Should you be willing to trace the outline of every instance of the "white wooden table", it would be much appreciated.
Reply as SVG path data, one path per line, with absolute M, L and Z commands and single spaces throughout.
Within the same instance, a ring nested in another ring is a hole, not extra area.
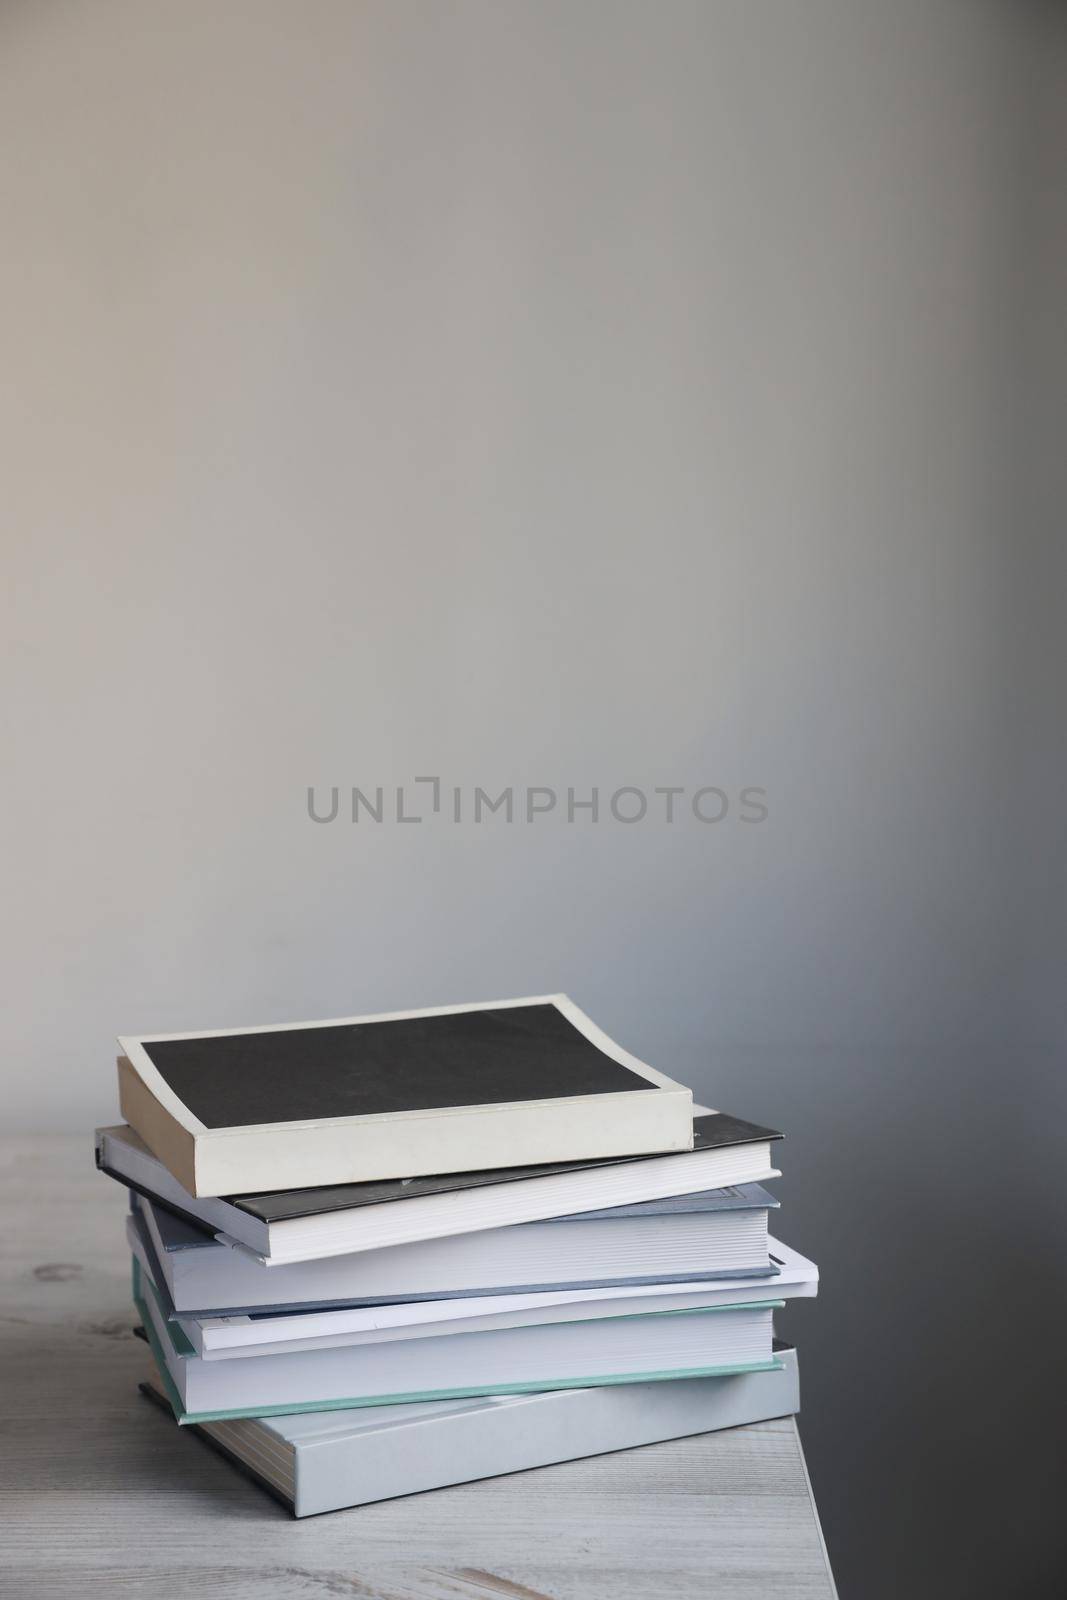
M 834 1588 L 795 1424 L 785 1419 L 297 1521 L 191 1434 L 181 1432 L 137 1392 L 143 1349 L 132 1333 L 128 1258 L 123 1234 L 124 1192 L 94 1170 L 91 1137 L 0 1138 L 0 1596 L 17 1600 L 106 1595 L 121 1600 L 292 1600 L 296 1597 L 436 1597 L 440 1600 L 620 1600 L 640 1596 L 713 1596 L 717 1600 L 833 1599 Z

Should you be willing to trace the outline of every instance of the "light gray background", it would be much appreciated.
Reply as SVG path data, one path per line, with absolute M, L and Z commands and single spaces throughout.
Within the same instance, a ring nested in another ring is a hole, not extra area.
M 0 456 L 7 593 L 3 1108 L 16 1127 L 85 1128 L 114 1116 L 114 1033 L 299 1018 L 566 989 L 619 1039 L 720 1106 L 785 1128 L 782 1233 L 823 1265 L 823 1297 L 792 1315 L 805 1381 L 804 1435 L 843 1595 L 1037 1593 L 1051 1578 L 1063 1514 L 1046 1409 L 1063 1294 L 1055 1275 L 1063 1124 L 1063 581 L 1067 88 L 1063 7 L 975 0 L 332 2 L 4 3 L 0 9 Z M 429 772 L 461 786 L 763 785 L 766 824 L 315 825 L 305 815 L 306 786 L 397 784 Z

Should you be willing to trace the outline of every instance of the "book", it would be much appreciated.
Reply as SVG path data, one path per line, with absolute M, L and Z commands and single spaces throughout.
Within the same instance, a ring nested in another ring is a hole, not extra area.
M 642 1310 L 671 1311 L 734 1303 L 743 1297 L 751 1302 L 814 1298 L 818 1291 L 818 1270 L 815 1264 L 779 1241 L 770 1240 L 770 1254 L 776 1275 L 760 1280 L 734 1278 L 667 1283 L 658 1282 L 425 1301 L 396 1302 L 366 1307 L 341 1307 L 264 1310 L 252 1313 L 189 1316 L 177 1313 L 162 1289 L 161 1295 L 169 1320 L 178 1321 L 197 1354 L 220 1358 L 239 1348 L 266 1352 L 305 1348 L 317 1342 L 372 1342 L 399 1337 L 423 1337 L 568 1320 L 627 1315 Z
M 131 1188 L 252 1251 L 272 1265 L 326 1257 L 687 1193 L 765 1180 L 779 1175 L 771 1160 L 772 1143 L 782 1137 L 777 1131 L 697 1106 L 690 1152 L 520 1167 L 418 1177 L 411 1180 L 349 1184 L 218 1197 L 191 1196 L 133 1129 L 121 1125 L 96 1129 L 96 1161 L 101 1170 Z
M 179 1034 L 120 1036 L 119 1080 L 121 1113 L 191 1196 L 218 1196 L 270 1188 L 348 1183 L 509 1166 L 691 1149 L 692 1093 L 619 1047 L 564 995 L 295 1024 Z
M 688 1379 L 393 1406 L 389 1408 L 311 1412 L 190 1424 L 189 1429 L 258 1483 L 299 1518 L 513 1472 L 792 1414 L 799 1409 L 799 1377 L 795 1350 L 775 1342 L 776 1369 L 727 1377 Z M 154 1366 L 141 1392 L 170 1413 L 159 1372 Z
M 666 1313 L 649 1313 L 444 1336 L 211 1361 L 197 1355 L 177 1324 L 167 1319 L 154 1284 L 135 1256 L 133 1264 L 134 1300 L 176 1416 L 181 1423 L 241 1416 L 390 1405 L 472 1396 L 713 1376 L 772 1369 L 779 1364 L 772 1353 L 773 1310 L 783 1302 L 744 1303 Z
M 333 1301 L 255 1307 L 239 1311 L 225 1308 L 177 1309 L 144 1216 L 134 1212 L 127 1220 L 127 1237 L 132 1254 L 155 1285 L 162 1311 L 169 1321 L 177 1322 L 198 1354 L 218 1354 L 238 1346 L 288 1346 L 330 1337 L 338 1342 L 404 1337 L 591 1317 L 623 1315 L 644 1309 L 671 1310 L 703 1305 L 813 1297 L 818 1293 L 819 1273 L 815 1264 L 779 1240 L 768 1239 L 772 1273 L 765 1277 L 721 1277 L 666 1281 L 662 1279 L 589 1287 L 561 1286 L 553 1289 L 409 1300 L 344 1303 Z
M 159 1300 L 168 1320 L 178 1323 L 196 1354 L 212 1360 L 338 1345 L 354 1345 L 551 1323 L 730 1305 L 744 1298 L 749 1304 L 815 1297 L 818 1285 L 818 1268 L 797 1253 L 772 1240 L 775 1275 L 763 1279 L 735 1278 L 669 1283 L 657 1282 L 609 1286 L 590 1290 L 564 1290 L 377 1304 L 373 1306 L 266 1310 L 249 1314 L 179 1314 L 152 1271 L 152 1259 L 136 1235 L 136 1223 L 129 1219 L 130 1246 L 159 1289 Z
M 768 1255 L 767 1215 L 778 1202 L 757 1185 L 631 1207 L 394 1247 L 270 1269 L 137 1195 L 130 1224 L 131 1245 L 144 1259 L 151 1275 L 183 1315 L 195 1315 L 308 1305 L 367 1305 L 635 1283 L 769 1277 L 776 1273 Z

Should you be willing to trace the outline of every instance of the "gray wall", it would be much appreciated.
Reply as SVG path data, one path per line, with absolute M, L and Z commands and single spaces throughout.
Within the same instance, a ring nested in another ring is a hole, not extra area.
M 8 780 L 2 1090 L 13 1126 L 88 1129 L 114 1115 L 113 1034 L 309 1017 L 565 988 L 619 1039 L 720 1106 L 785 1128 L 782 1233 L 824 1266 L 823 1298 L 791 1315 L 806 1380 L 804 1434 L 843 1595 L 1038 1593 L 1062 1520 L 1040 1414 L 1049 1361 L 1018 1371 L 1019 1343 L 1045 1349 L 1053 1289 L 1035 1218 L 1062 1204 L 1046 1171 L 1061 1122 L 1062 968 L 1062 567 L 1063 221 L 1062 11 L 978 0 L 486 3 L 7 3 L 0 10 L 0 344 Z M 428 773 L 460 788 L 598 788 L 721 785 L 734 803 L 722 824 L 591 821 L 311 823 L 306 788 L 397 786 Z M 735 797 L 746 784 L 767 790 L 767 821 L 741 823 Z

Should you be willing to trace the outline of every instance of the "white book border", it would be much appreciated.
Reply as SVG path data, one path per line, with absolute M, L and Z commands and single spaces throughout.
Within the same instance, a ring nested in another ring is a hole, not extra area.
M 353 1114 L 338 1117 L 210 1128 L 203 1124 L 174 1092 L 152 1062 L 144 1046 L 155 1043 L 396 1021 L 545 1004 L 552 1005 L 606 1056 L 659 1089 L 689 1094 L 688 1090 L 619 1046 L 563 993 L 493 1001 L 429 1007 L 403 1011 L 311 1021 L 162 1034 L 119 1035 L 118 1044 L 149 1092 L 178 1124 L 199 1141 L 244 1135 L 259 1136 L 283 1130 L 301 1130 L 344 1125 L 354 1122 L 372 1124 L 499 1111 L 518 1104 L 567 1105 L 601 1098 L 597 1095 L 553 1097 L 522 1102 L 511 1101 L 452 1107 L 443 1106 L 409 1111 Z M 618 1090 L 618 1095 L 637 1091 Z

